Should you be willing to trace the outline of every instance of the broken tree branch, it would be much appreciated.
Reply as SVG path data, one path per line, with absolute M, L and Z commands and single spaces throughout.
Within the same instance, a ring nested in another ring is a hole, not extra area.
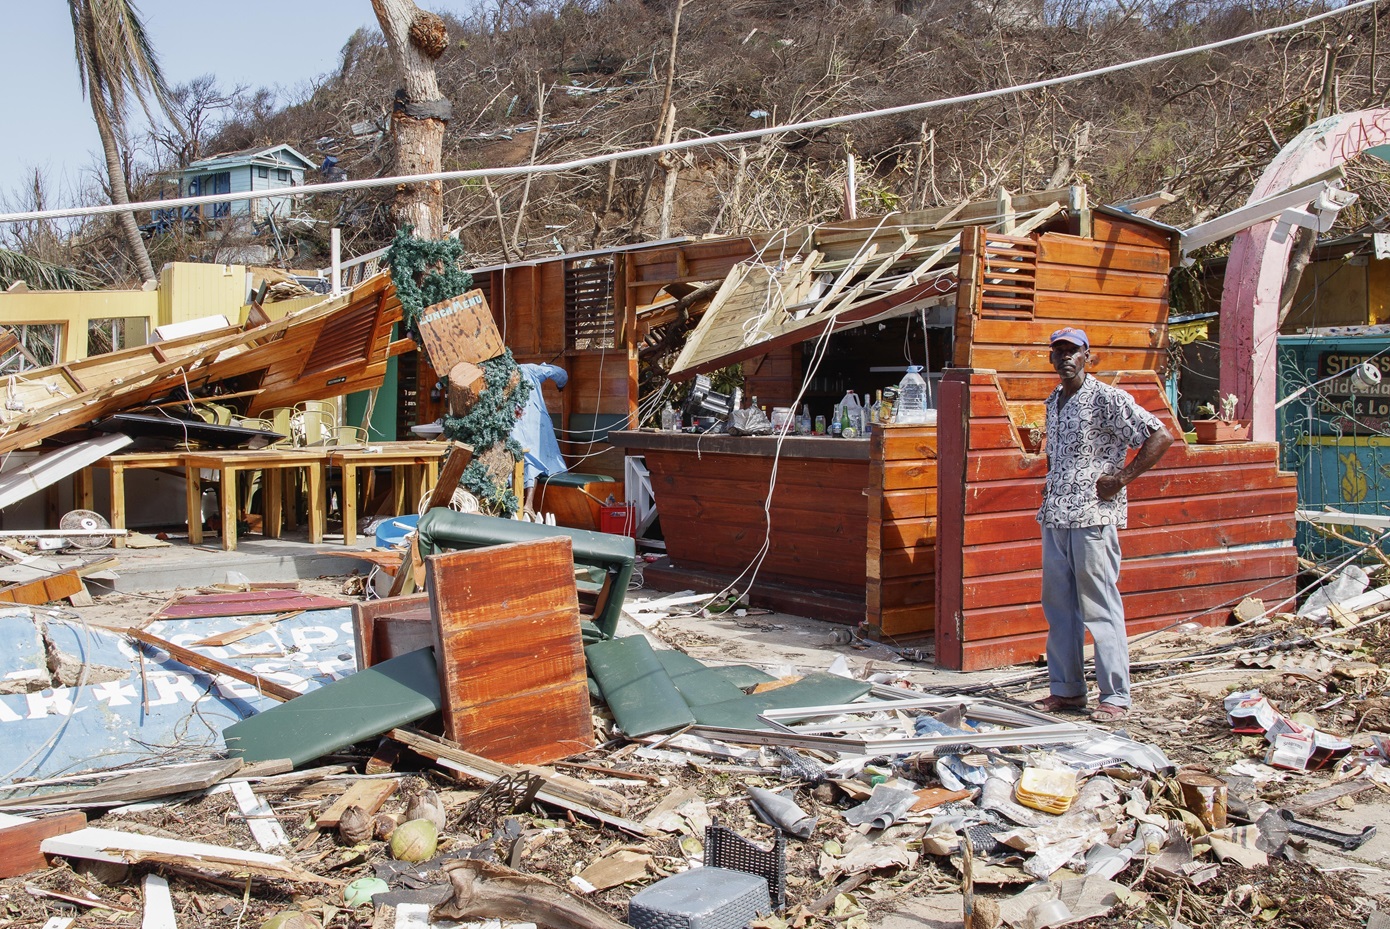
M 434 908 L 430 916 L 453 919 L 492 918 L 517 922 L 530 922 L 553 929 L 622 929 L 624 924 L 545 879 L 524 874 L 500 865 L 466 858 L 445 865 L 454 890 L 453 898 Z

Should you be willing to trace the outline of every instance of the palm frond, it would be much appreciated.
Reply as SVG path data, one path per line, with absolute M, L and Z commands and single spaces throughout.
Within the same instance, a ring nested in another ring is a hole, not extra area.
M 156 52 L 137 8 L 131 0 L 69 0 L 80 84 L 86 94 L 101 101 L 111 125 L 124 125 L 129 97 L 133 96 L 153 120 L 152 103 L 177 125 L 178 116 Z
M 0 288 L 7 288 L 17 280 L 23 280 L 34 289 L 45 290 L 94 290 L 100 285 L 97 280 L 84 272 L 71 268 L 46 262 L 8 249 L 0 249 Z

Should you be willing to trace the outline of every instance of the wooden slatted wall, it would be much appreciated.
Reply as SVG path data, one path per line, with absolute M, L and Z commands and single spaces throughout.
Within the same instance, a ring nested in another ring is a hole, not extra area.
M 871 438 L 866 573 L 866 624 L 871 635 L 888 638 L 923 635 L 934 630 L 936 587 L 937 446 L 935 426 L 901 425 L 873 425 Z
M 1046 457 L 1024 453 L 1019 426 L 1028 421 L 1043 421 L 1043 401 L 1057 384 L 1046 347 L 1050 333 L 1066 325 L 1084 327 L 1092 344 L 1091 374 L 1128 390 L 1176 435 L 1181 434 L 1159 380 L 1167 362 L 1167 276 L 1173 262 L 1170 230 L 1094 213 L 1089 237 L 1046 232 L 1023 240 L 971 228 L 963 238 L 955 349 L 956 364 L 943 381 L 938 424 L 939 495 L 936 646 L 939 665 L 971 671 L 1038 659 L 1045 651 L 1046 624 L 1040 605 L 1040 531 L 1034 516 L 1041 503 Z M 1294 592 L 1296 565 L 1294 540 L 1295 475 L 1278 471 L 1278 445 L 1189 446 L 1178 441 L 1155 468 L 1129 487 L 1129 528 L 1120 534 L 1124 560 L 1120 583 L 1131 635 L 1191 618 L 1212 624 L 1225 622 L 1231 606 L 1247 594 L 1273 601 Z
M 938 616 L 936 642 L 939 665 L 969 671 L 1038 659 L 1045 651 L 1046 622 L 1040 604 L 1040 532 L 1034 516 L 1041 503 L 1046 458 L 1024 453 L 994 372 L 952 369 L 943 383 L 940 415 L 941 493 Z M 1120 582 L 1131 636 L 1191 618 L 1209 624 L 1225 623 L 1231 606 L 1248 594 L 1273 602 L 1293 593 L 1297 566 L 1293 539 L 1296 498 L 1295 475 L 1278 471 L 1276 443 L 1194 447 L 1178 441 L 1156 467 L 1129 487 L 1129 528 L 1120 533 L 1124 559 Z M 1181 434 L 1155 375 L 1136 373 L 1101 378 L 1126 389 L 1176 435 Z
M 787 458 L 780 460 L 772 505 L 774 515 L 769 548 L 758 578 L 806 588 L 808 578 L 816 578 L 816 588 L 861 595 L 865 584 L 865 461 Z M 762 507 L 768 491 L 772 460 L 770 456 L 701 454 L 647 450 L 645 454 L 662 515 L 683 529 L 666 535 L 667 553 L 681 567 L 725 573 L 730 562 L 751 563 L 764 543 L 768 524 Z

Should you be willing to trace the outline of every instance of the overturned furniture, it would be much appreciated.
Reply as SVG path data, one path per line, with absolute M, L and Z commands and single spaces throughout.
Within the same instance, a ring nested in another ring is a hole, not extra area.
M 601 578 L 593 581 L 580 581 L 581 586 L 595 591 L 597 598 L 592 615 L 597 637 L 610 638 L 614 635 L 636 559 L 635 543 L 631 538 L 586 530 L 542 525 L 523 521 L 457 512 L 442 506 L 427 512 L 418 523 L 418 546 L 422 556 L 454 550 L 477 548 L 560 537 L 568 539 L 572 546 L 574 565 L 592 568 L 601 573 Z
M 357 604 L 354 609 L 358 662 L 363 669 L 389 665 L 426 648 L 431 649 L 439 683 L 443 734 L 464 750 L 497 761 L 512 763 L 547 763 L 594 746 L 577 598 L 573 578 L 569 539 L 553 536 L 427 556 L 425 563 L 428 594 Z

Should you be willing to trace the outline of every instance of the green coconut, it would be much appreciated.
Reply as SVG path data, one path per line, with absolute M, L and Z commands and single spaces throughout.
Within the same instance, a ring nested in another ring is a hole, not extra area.
M 262 923 L 261 929 L 321 929 L 320 924 L 316 918 L 301 911 L 293 910 L 276 913 Z
M 390 844 L 391 856 L 397 860 L 415 863 L 426 861 L 435 855 L 438 842 L 438 832 L 434 824 L 426 819 L 414 819 L 399 825 L 392 834 Z
M 344 902 L 348 907 L 353 908 L 370 904 L 375 895 L 389 892 L 389 887 L 385 880 L 374 877 L 365 877 L 353 881 L 345 886 L 343 893 Z

